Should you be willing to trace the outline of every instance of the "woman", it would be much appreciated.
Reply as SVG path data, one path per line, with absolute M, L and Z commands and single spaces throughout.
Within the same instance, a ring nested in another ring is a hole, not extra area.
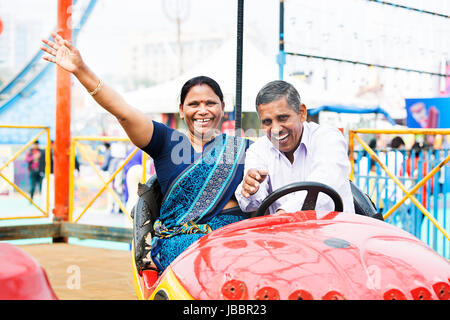
M 248 141 L 239 137 L 233 137 L 222 134 L 217 130 L 224 113 L 223 95 L 219 86 L 213 79 L 202 76 L 194 78 L 186 82 L 181 91 L 179 108 L 180 116 L 185 121 L 188 131 L 184 134 L 155 121 L 150 121 L 143 113 L 127 104 L 119 94 L 99 79 L 84 63 L 78 50 L 60 36 L 52 33 L 55 42 L 45 39 L 41 40 L 49 47 L 41 46 L 41 49 L 50 54 L 45 60 L 55 63 L 75 76 L 101 106 L 116 117 L 132 142 L 153 158 L 157 176 L 164 196 L 159 219 L 155 223 L 155 236 L 152 240 L 152 260 L 161 271 L 193 242 L 205 234 L 230 223 L 249 217 L 239 207 L 233 195 L 243 176 L 245 150 L 248 148 Z

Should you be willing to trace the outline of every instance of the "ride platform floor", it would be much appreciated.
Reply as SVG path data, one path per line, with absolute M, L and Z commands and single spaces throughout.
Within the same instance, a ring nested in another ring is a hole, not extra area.
M 18 247 L 35 258 L 45 270 L 55 293 L 60 300 L 136 300 L 137 298 L 134 290 L 131 261 L 131 253 L 127 251 L 105 249 L 81 246 L 63 243 L 55 243 L 51 244 L 44 244 L 22 245 Z

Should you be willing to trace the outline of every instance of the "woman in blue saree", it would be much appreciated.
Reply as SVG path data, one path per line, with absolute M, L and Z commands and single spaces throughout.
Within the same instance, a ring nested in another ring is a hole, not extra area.
M 152 241 L 152 260 L 160 270 L 164 270 L 170 262 L 196 240 L 207 233 L 230 223 L 238 221 L 249 216 L 241 211 L 232 194 L 242 179 L 245 151 L 248 146 L 248 140 L 218 133 L 216 129 L 223 115 L 224 102 L 220 86 L 212 79 L 204 76 L 200 76 L 187 81 L 181 90 L 179 107 L 181 116 L 185 121 L 188 130 L 186 135 L 157 122 L 153 122 L 153 136 L 148 145 L 142 149 L 154 159 L 156 173 L 164 196 L 159 217 L 154 226 L 155 236 Z
M 101 106 L 116 117 L 132 142 L 153 158 L 157 177 L 161 186 L 161 190 L 164 196 L 159 218 L 154 225 L 155 235 L 152 241 L 151 258 L 161 272 L 182 252 L 191 244 L 203 235 L 228 224 L 247 218 L 248 214 L 241 212 L 233 193 L 243 177 L 245 151 L 248 147 L 248 140 L 222 134 L 217 129 L 222 120 L 225 105 L 220 87 L 213 79 L 204 76 L 196 77 L 186 82 L 181 90 L 179 109 L 181 118 L 185 121 L 187 129 L 186 135 L 150 119 L 139 110 L 128 105 L 120 95 L 93 73 L 83 61 L 78 50 L 60 36 L 53 33 L 55 42 L 45 39 L 41 40 L 48 46 L 40 46 L 51 56 L 44 56 L 45 60 L 55 63 L 75 76 Z

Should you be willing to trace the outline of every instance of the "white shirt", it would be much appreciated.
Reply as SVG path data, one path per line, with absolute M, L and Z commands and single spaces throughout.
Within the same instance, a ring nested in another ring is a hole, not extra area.
M 354 205 L 349 181 L 350 167 L 347 151 L 347 144 L 343 135 L 338 129 L 310 122 L 303 122 L 303 130 L 301 142 L 294 153 L 294 160 L 292 164 L 284 154 L 274 147 L 267 136 L 262 137 L 250 146 L 246 153 L 244 175 L 250 168 L 266 168 L 269 173 L 265 180 L 260 185 L 258 191 L 247 199 L 241 195 L 242 182 L 235 191 L 235 195 L 243 212 L 255 211 L 266 197 L 274 191 L 293 182 L 310 181 L 321 182 L 333 188 L 342 197 L 345 212 L 354 213 Z M 295 212 L 301 210 L 307 191 L 299 191 L 287 195 L 277 200 L 269 209 L 270 213 L 274 213 L 277 209 L 283 209 L 287 212 Z M 334 204 L 330 197 L 320 192 L 316 204 L 316 210 L 323 210 L 330 211 L 334 210 Z
M 400 151 L 393 149 L 386 154 L 381 157 L 381 161 L 386 165 L 391 173 L 398 178 L 401 174 L 403 167 L 403 159 L 404 155 Z M 388 197 L 392 201 L 398 202 L 404 197 L 404 193 L 395 183 L 391 178 L 387 178 L 388 193 Z M 403 181 L 401 182 L 411 188 L 410 181 Z M 383 169 L 382 175 L 388 177 L 387 173 Z

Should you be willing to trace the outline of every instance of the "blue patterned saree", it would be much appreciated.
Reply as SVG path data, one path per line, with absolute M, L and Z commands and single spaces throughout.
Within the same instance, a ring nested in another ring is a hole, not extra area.
M 155 236 L 152 240 L 152 248 L 151 253 L 152 259 L 160 270 L 164 270 L 170 263 L 174 259 L 191 244 L 203 235 L 228 224 L 247 218 L 247 214 L 241 212 L 240 207 L 222 210 L 225 205 L 233 195 L 236 188 L 243 178 L 245 152 L 248 142 L 244 139 L 223 134 L 217 137 L 210 143 L 206 145 L 202 153 L 196 155 L 192 164 L 187 165 L 185 169 L 174 178 L 167 190 L 162 203 L 159 219 L 154 223 Z

